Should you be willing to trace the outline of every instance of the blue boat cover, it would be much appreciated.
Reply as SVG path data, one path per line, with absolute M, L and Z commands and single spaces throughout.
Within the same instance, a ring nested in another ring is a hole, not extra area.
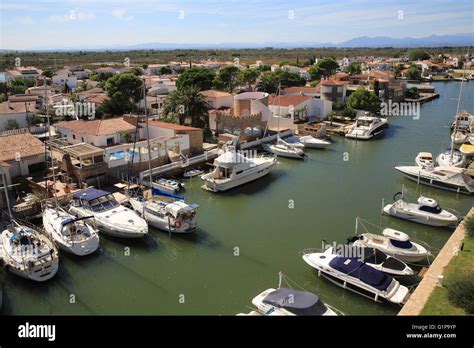
M 153 187 L 152 190 L 152 195 L 159 195 L 174 198 L 182 200 L 186 199 L 184 198 L 186 197 L 179 195 L 177 195 L 164 191 Z
M 409 240 L 405 241 L 401 241 L 393 239 L 390 239 L 390 241 L 392 244 L 394 246 L 398 248 L 405 249 L 411 249 L 413 245 L 412 244 Z
M 322 315 L 327 311 L 327 307 L 325 305 L 319 298 L 319 297 L 311 293 L 284 288 L 280 288 L 268 294 L 263 300 L 263 303 L 269 304 L 279 308 L 283 308 L 297 315 Z
M 89 202 L 90 201 L 94 199 L 108 195 L 109 194 L 111 194 L 108 192 L 91 188 L 93 189 L 89 189 L 86 191 L 78 192 L 73 195 L 73 198 L 77 199 L 81 199 Z
M 333 268 L 343 273 L 351 276 L 356 278 L 360 280 L 366 284 L 375 288 L 382 291 L 386 290 L 392 281 L 392 277 L 360 261 L 356 258 L 340 257 L 336 257 L 330 261 L 329 265 Z
M 63 226 L 68 224 L 74 221 L 74 218 L 70 218 L 72 217 L 68 218 L 67 218 L 61 221 L 61 225 L 63 225 Z

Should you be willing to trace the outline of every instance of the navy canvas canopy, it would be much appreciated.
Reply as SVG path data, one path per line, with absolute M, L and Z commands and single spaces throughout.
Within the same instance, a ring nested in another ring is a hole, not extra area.
M 341 272 L 351 276 L 357 278 L 366 284 L 380 290 L 386 290 L 392 281 L 392 277 L 376 269 L 361 262 L 356 258 L 336 257 L 330 261 L 329 265 L 333 268 Z
M 81 199 L 89 202 L 90 201 L 94 199 L 108 195 L 109 194 L 111 194 L 108 192 L 96 189 L 88 189 L 87 191 L 79 192 L 75 193 L 73 197 L 73 198 L 77 199 Z
M 323 315 L 327 310 L 327 308 L 319 298 L 319 297 L 311 293 L 284 288 L 279 288 L 266 296 L 263 300 L 264 303 L 272 305 L 276 307 L 283 308 L 297 315 Z

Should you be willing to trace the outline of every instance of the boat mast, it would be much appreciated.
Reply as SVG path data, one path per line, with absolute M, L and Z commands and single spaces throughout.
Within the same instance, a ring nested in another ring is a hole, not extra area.
M 281 108 L 281 81 L 278 86 L 278 110 L 277 133 L 277 140 L 281 139 L 280 138 L 280 126 Z
M 50 118 L 48 110 L 48 102 L 46 86 L 46 80 L 44 80 L 43 84 L 44 88 L 45 100 L 45 116 L 47 121 L 48 133 L 49 150 L 51 159 L 51 167 L 52 171 L 53 187 L 54 194 L 55 208 L 57 214 L 58 212 L 58 202 L 56 190 L 56 177 L 54 165 L 53 152 L 51 142 L 52 135 L 51 133 Z M 47 183 L 48 179 L 48 175 L 46 178 L 46 182 Z M 48 185 L 46 183 L 46 189 L 47 189 Z
M 151 155 L 150 136 L 149 132 L 148 115 L 147 111 L 146 90 L 146 77 L 144 77 L 143 82 L 143 86 L 144 102 L 145 106 L 144 107 L 144 111 L 146 127 L 147 146 L 148 154 L 149 175 L 150 188 L 150 192 L 152 192 L 153 183 L 152 178 L 152 174 Z M 137 126 L 138 124 L 138 117 L 137 119 Z
M 458 115 L 459 113 L 461 100 L 463 87 L 464 79 L 466 68 L 466 64 L 464 64 L 463 67 L 463 72 L 461 80 L 460 90 L 458 99 L 457 104 L 457 106 L 455 118 L 455 126 L 452 138 L 451 145 L 451 149 L 450 153 L 451 159 L 452 161 L 454 150 L 454 143 L 458 127 Z M 467 52 L 467 56 L 469 57 L 470 46 L 469 45 Z

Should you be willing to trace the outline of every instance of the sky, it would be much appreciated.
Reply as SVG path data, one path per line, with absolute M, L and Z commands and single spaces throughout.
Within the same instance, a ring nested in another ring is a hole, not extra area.
M 474 32 L 474 0 L 341 0 L 337 1 L 319 0 L 139 0 L 32 0 L 16 1 L 0 0 L 0 49 L 19 49 L 96 48 L 156 42 L 165 43 L 204 43 L 209 44 L 234 42 L 238 43 L 295 42 L 338 43 L 360 36 L 421 37 Z

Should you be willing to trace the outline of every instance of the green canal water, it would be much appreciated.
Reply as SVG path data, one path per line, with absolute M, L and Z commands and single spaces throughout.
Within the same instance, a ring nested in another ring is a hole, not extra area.
M 151 231 L 147 239 L 140 241 L 119 240 L 101 236 L 101 249 L 94 255 L 80 259 L 61 252 L 60 269 L 56 277 L 45 284 L 35 284 L 0 270 L 0 280 L 3 284 L 3 314 L 84 314 L 209 315 L 216 314 L 229 315 L 248 311 L 253 297 L 267 288 L 277 286 L 279 270 L 305 289 L 319 295 L 323 300 L 347 314 L 380 315 L 395 315 L 400 308 L 377 303 L 344 290 L 317 276 L 303 261 L 299 253 L 303 248 L 321 248 L 321 241 L 344 243 L 347 237 L 353 234 L 356 216 L 409 233 L 412 237 L 425 242 L 435 249 L 440 249 L 453 231 L 448 229 L 432 228 L 380 215 L 382 197 L 391 202 L 391 197 L 405 185 L 407 194 L 415 198 L 420 192 L 416 185 L 400 176 L 394 169 L 396 164 L 413 163 L 418 151 L 429 151 L 437 154 L 449 145 L 449 125 L 455 114 L 459 83 L 434 83 L 441 97 L 422 106 L 419 121 L 409 117 L 390 118 L 390 127 L 381 139 L 365 142 L 336 137 L 333 145 L 326 151 L 310 150 L 305 161 L 282 159 L 268 177 L 223 194 L 210 193 L 200 188 L 201 182 L 198 178 L 188 181 L 185 194 L 188 201 L 199 203 L 199 230 L 194 235 L 169 237 L 165 232 Z M 441 205 L 464 215 L 474 203 L 471 197 L 421 186 L 421 192 L 438 200 Z M 463 107 L 474 112 L 474 82 L 465 83 Z M 295 208 L 289 209 L 290 199 Z M 70 303 L 73 294 L 76 303 Z

